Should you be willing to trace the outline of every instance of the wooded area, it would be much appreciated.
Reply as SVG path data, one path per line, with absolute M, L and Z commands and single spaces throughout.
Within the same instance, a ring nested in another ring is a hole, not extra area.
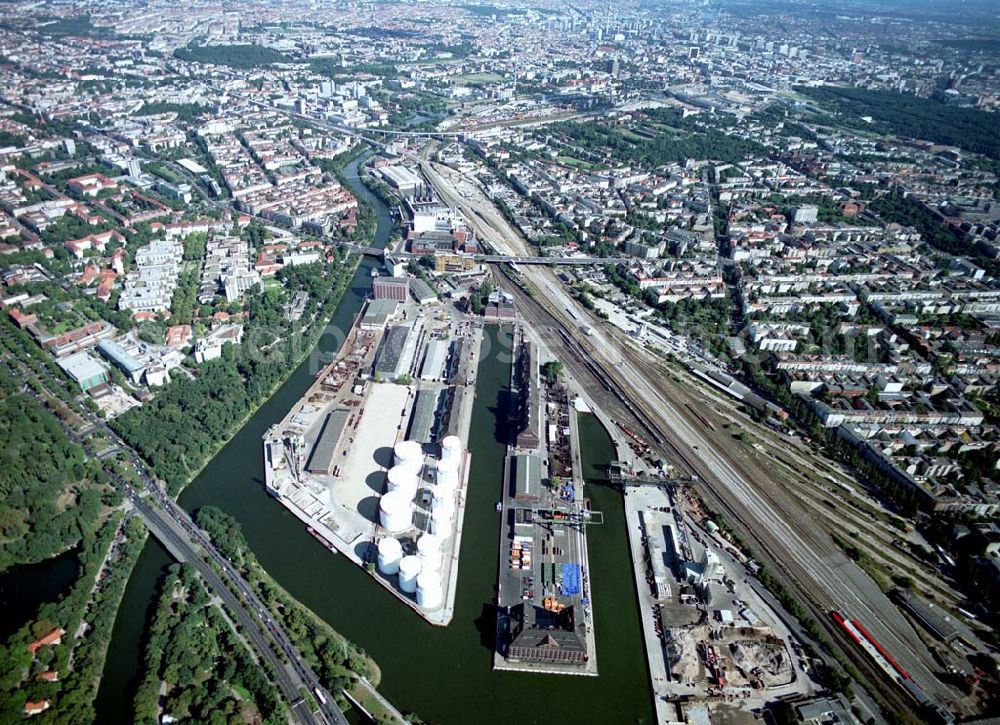
M 976 109 L 951 106 L 936 100 L 922 98 L 911 94 L 888 91 L 829 86 L 819 87 L 796 86 L 795 90 L 834 112 L 842 115 L 841 120 L 855 127 L 870 129 L 881 133 L 896 134 L 916 139 L 928 140 L 941 144 L 954 145 L 971 152 L 983 154 L 993 159 L 1000 159 L 1000 127 L 994 114 Z M 871 117 L 871 122 L 867 122 L 861 117 Z
M 741 161 L 751 154 L 760 154 L 765 151 L 759 144 L 729 135 L 715 128 L 702 126 L 689 119 L 684 119 L 679 112 L 672 109 L 655 109 L 648 112 L 648 119 L 655 126 L 649 136 L 632 133 L 625 127 L 594 123 L 561 122 L 549 127 L 553 134 L 564 137 L 572 144 L 594 153 L 600 158 L 611 159 L 619 162 L 640 164 L 646 167 L 660 166 L 672 163 L 683 163 L 690 158 L 715 160 L 730 163 Z
M 273 725 L 287 722 L 287 714 L 277 689 L 266 674 L 268 668 L 254 659 L 244 643 L 210 598 L 193 568 L 174 563 L 161 584 L 159 600 L 149 629 L 144 655 L 145 675 L 137 690 L 134 702 L 136 723 L 159 723 L 162 715 L 168 714 L 183 721 L 242 724 L 249 722 L 261 722 Z M 161 699 L 161 682 L 165 692 Z
M 42 717 L 44 722 L 71 725 L 96 721 L 94 705 L 108 645 L 123 592 L 146 535 L 140 520 L 133 519 L 124 526 L 125 537 L 119 545 L 114 542 L 122 520 L 121 513 L 114 513 L 99 530 L 85 536 L 79 552 L 79 577 L 64 597 L 43 605 L 33 620 L 23 626 L 0 647 L 0 722 L 8 723 L 22 721 L 24 701 L 48 699 L 54 707 Z M 42 647 L 33 655 L 27 651 L 27 644 L 59 627 L 66 631 L 61 644 Z M 58 672 L 57 682 L 39 681 L 38 674 L 49 671 Z M 107 554 L 110 564 L 102 577 L 100 567 Z
M 275 50 L 257 45 L 213 45 L 211 46 L 190 46 L 176 50 L 173 55 L 181 60 L 227 66 L 240 69 L 249 69 L 284 62 L 294 62 L 291 58 Z
M 0 572 L 13 564 L 37 562 L 68 549 L 97 527 L 103 497 L 95 482 L 104 479 L 99 467 L 88 463 L 81 448 L 69 440 L 55 416 L 27 393 L 14 393 L 14 381 L 5 373 L 0 379 L 0 389 L 5 397 L 0 403 L 0 538 L 4 542 L 0 550 Z

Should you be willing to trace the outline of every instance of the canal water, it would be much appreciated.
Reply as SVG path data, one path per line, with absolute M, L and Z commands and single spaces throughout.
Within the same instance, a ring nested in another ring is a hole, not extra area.
M 161 579 L 174 559 L 151 535 L 136 563 L 123 595 L 118 615 L 115 622 L 95 705 L 98 723 L 125 723 L 133 721 L 133 698 L 142 677 L 146 640 L 146 625 L 154 612 Z
M 493 507 L 500 495 L 508 401 L 510 329 L 491 327 L 485 337 L 469 444 L 472 456 L 454 619 L 445 629 L 430 626 L 344 557 L 333 555 L 308 535 L 300 522 L 263 490 L 260 436 L 284 415 L 313 380 L 309 362 L 300 367 L 180 496 L 180 503 L 190 511 L 211 503 L 236 517 L 260 562 L 288 591 L 375 658 L 383 672 L 381 691 L 404 712 L 413 711 L 430 723 L 507 722 L 650 723 L 654 721 L 639 628 L 621 497 L 603 481 L 606 466 L 614 454 L 610 438 L 593 416 L 581 417 L 581 433 L 592 507 L 605 513 L 605 524 L 590 531 L 591 574 L 595 606 L 599 678 L 494 673 L 491 668 L 495 615 L 493 609 L 497 573 L 500 518 Z M 370 288 L 369 270 L 375 262 L 365 260 L 337 312 L 332 326 L 347 330 Z M 146 607 L 140 601 L 118 615 L 139 623 L 116 631 L 111 650 L 139 650 Z M 101 691 L 115 692 L 123 707 L 130 708 L 136 675 L 109 663 Z M 376 242 L 383 246 L 392 227 L 386 207 L 357 181 L 353 190 L 376 208 L 380 222 Z M 151 592 L 160 573 L 153 560 L 158 554 L 148 546 L 132 579 L 152 578 Z M 101 722 L 127 721 L 129 711 L 117 709 L 107 696 L 98 711 Z M 339 337 L 330 334 L 321 340 L 320 349 L 329 353 Z M 356 178 L 356 164 L 345 171 L 349 182 Z M 134 584 L 138 593 L 147 585 Z
M 3 615 L 0 619 L 0 641 L 4 641 L 35 616 L 38 609 L 42 604 L 56 601 L 67 594 L 80 573 L 79 548 L 73 548 L 53 557 L 36 563 L 13 566 L 0 574 L 0 611 Z

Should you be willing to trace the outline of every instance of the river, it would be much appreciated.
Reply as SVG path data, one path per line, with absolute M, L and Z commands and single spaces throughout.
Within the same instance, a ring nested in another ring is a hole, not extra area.
M 486 335 L 490 353 L 481 360 L 469 447 L 472 457 L 454 620 L 447 629 L 431 627 L 343 557 L 333 555 L 317 543 L 292 514 L 265 493 L 262 483 L 261 436 L 270 425 L 280 420 L 313 380 L 307 360 L 185 490 L 179 501 L 190 512 L 210 503 L 227 511 L 240 522 L 250 545 L 263 565 L 284 588 L 374 657 L 383 671 L 380 689 L 403 712 L 413 711 L 429 722 L 462 723 L 474 718 L 483 722 L 654 722 L 633 587 L 621 496 L 599 480 L 614 454 L 609 436 L 592 416 L 581 416 L 581 435 L 593 508 L 604 511 L 606 523 L 590 530 L 591 575 L 595 607 L 599 678 L 560 677 L 491 672 L 499 518 L 494 509 L 501 483 L 510 363 L 501 351 L 510 344 L 510 330 L 492 327 Z M 137 670 L 122 665 L 141 650 L 147 603 L 133 601 L 119 612 L 98 704 L 100 722 L 129 721 Z M 353 321 L 370 289 L 370 270 L 377 262 L 365 259 L 337 311 L 331 325 L 345 330 Z M 153 593 L 161 570 L 162 550 L 150 543 L 142 553 L 128 591 Z M 357 180 L 357 160 L 344 171 L 352 190 L 378 210 L 376 245 L 384 247 L 392 227 L 388 209 Z M 325 335 L 318 347 L 330 353 L 337 336 Z
M 67 594 L 80 575 L 79 548 L 75 547 L 60 554 L 36 563 L 16 565 L 0 574 L 0 611 L 4 612 L 0 624 L 0 641 L 4 641 L 35 616 L 40 606 L 45 603 L 55 601 Z

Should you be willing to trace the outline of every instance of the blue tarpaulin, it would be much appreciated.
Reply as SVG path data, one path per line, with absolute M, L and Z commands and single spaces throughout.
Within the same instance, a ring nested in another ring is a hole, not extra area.
M 579 565 L 568 563 L 562 563 L 562 570 L 561 591 L 564 596 L 570 596 L 580 593 L 580 572 Z

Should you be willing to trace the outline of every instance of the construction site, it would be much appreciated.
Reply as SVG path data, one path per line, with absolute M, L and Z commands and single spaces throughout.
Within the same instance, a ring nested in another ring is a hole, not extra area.
M 777 609 L 750 574 L 755 565 L 719 536 L 717 527 L 703 517 L 682 483 L 662 476 L 636 474 L 618 469 L 611 478 L 624 489 L 626 516 L 645 643 L 658 719 L 665 721 L 675 719 L 675 709 L 694 701 L 705 703 L 711 712 L 714 705 L 738 703 L 744 712 L 779 697 L 811 694 L 818 688 L 810 676 L 812 665 L 803 654 L 800 643 L 782 620 Z
M 671 635 L 676 631 L 682 635 L 682 639 L 669 641 L 667 647 L 675 677 L 683 682 L 706 682 L 709 695 L 716 689 L 721 693 L 728 688 L 743 688 L 764 689 L 790 684 L 794 679 L 793 667 L 785 643 L 764 628 L 723 628 L 705 624 L 681 630 L 667 630 Z
M 348 334 L 335 359 L 319 372 L 316 381 L 282 420 L 265 433 L 263 444 L 266 490 L 305 524 L 310 534 L 330 550 L 345 555 L 433 625 L 446 626 L 452 618 L 470 457 L 467 449 L 482 328 L 449 305 L 437 302 L 420 304 L 401 294 L 396 299 L 376 298 L 369 301 Z

